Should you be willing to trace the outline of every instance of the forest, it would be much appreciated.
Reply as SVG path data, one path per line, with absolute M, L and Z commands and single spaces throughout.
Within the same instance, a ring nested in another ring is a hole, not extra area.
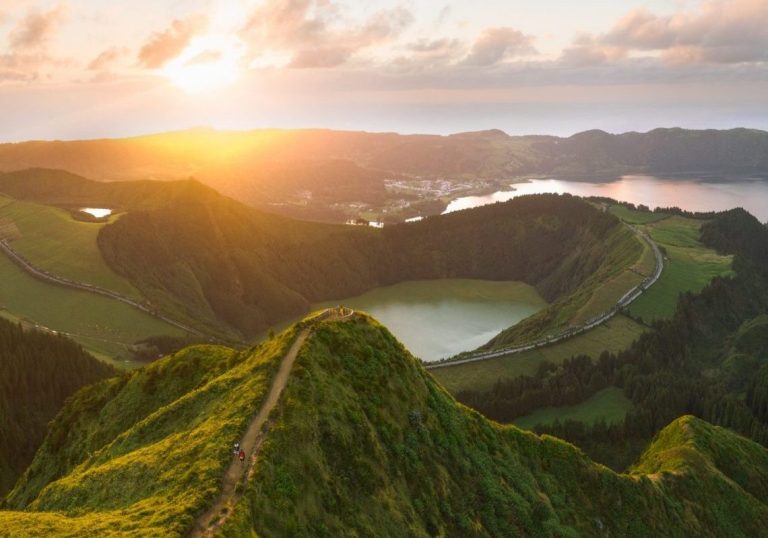
M 736 209 L 718 215 L 702 227 L 701 242 L 724 253 L 734 254 L 735 278 L 717 278 L 700 293 L 681 295 L 674 319 L 652 323 L 653 330 L 644 334 L 628 349 L 617 354 L 603 353 L 599 357 L 576 356 L 560 365 L 543 364 L 535 375 L 500 381 L 488 392 L 464 391 L 457 396 L 460 401 L 501 422 L 508 422 L 541 407 L 576 404 L 608 386 L 619 386 L 635 405 L 622 423 L 610 425 L 600 422 L 591 426 L 571 421 L 538 428 L 539 433 L 549 433 L 576 443 L 593 457 L 616 468 L 622 468 L 632 461 L 657 431 L 680 415 L 691 414 L 713 423 L 728 427 L 763 444 L 768 444 L 767 396 L 768 392 L 768 270 L 768 229 L 744 210 Z
M 66 337 L 33 330 L 24 330 L 22 326 L 0 318 L 0 404 L 0 430 L 3 434 L 0 438 L 0 495 L 8 490 L 30 462 L 47 432 L 48 422 L 53 419 L 68 397 L 84 386 L 116 374 L 112 367 L 92 357 L 77 344 Z

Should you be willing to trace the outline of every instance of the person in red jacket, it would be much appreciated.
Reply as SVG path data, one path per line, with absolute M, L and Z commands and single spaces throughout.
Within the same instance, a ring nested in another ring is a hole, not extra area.
M 244 464 L 245 460 L 245 452 L 242 448 L 239 452 L 239 457 L 240 461 Z

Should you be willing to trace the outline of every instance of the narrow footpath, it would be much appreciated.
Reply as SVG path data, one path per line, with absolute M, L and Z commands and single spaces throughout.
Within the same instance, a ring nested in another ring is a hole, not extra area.
M 248 455 L 245 464 L 234 458 L 223 476 L 221 493 L 212 506 L 196 520 L 189 534 L 190 538 L 208 537 L 213 535 L 231 516 L 242 494 L 236 491 L 237 484 L 245 476 L 248 481 L 253 475 L 259 450 L 268 431 L 265 425 L 270 414 L 278 403 L 289 378 L 290 372 L 300 349 L 313 330 L 316 323 L 323 321 L 341 321 L 350 319 L 356 314 L 352 308 L 340 307 L 326 309 L 310 320 L 310 325 L 301 331 L 280 364 L 278 372 L 273 381 L 267 397 L 257 414 L 251 421 L 240 442 L 241 448 Z
M 261 445 L 261 432 L 271 412 L 279 401 L 280 396 L 288 381 L 290 372 L 298 353 L 313 328 L 307 327 L 301 331 L 280 364 L 278 372 L 274 379 L 268 395 L 257 414 L 251 421 L 240 442 L 242 448 L 248 456 L 244 465 L 235 456 L 222 478 L 222 489 L 219 497 L 210 508 L 197 519 L 189 537 L 197 537 L 210 536 L 228 519 L 242 494 L 235 491 L 237 484 L 253 464 L 256 458 L 257 452 Z

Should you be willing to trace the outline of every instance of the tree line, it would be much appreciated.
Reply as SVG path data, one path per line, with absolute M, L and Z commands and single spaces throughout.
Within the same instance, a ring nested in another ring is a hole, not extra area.
M 724 253 L 734 254 L 735 278 L 717 278 L 698 294 L 687 293 L 680 296 L 676 313 L 672 319 L 657 321 L 627 349 L 616 354 L 604 352 L 596 358 L 576 356 L 558 365 L 543 363 L 534 375 L 499 381 L 489 392 L 466 391 L 457 395 L 460 400 L 496 420 L 508 422 L 542 407 L 570 405 L 581 402 L 607 386 L 619 386 L 634 404 L 622 423 L 610 425 L 601 422 L 591 425 L 574 422 L 559 422 L 537 428 L 538 432 L 554 434 L 577 444 L 590 454 L 620 468 L 630 462 L 653 435 L 671 421 L 684 414 L 692 414 L 713 423 L 727 427 L 768 446 L 768 332 L 767 325 L 757 324 L 749 334 L 744 329 L 768 311 L 768 229 L 743 210 L 737 209 L 719 215 L 702 227 L 701 239 L 703 243 Z M 746 347 L 741 344 L 749 335 L 751 344 Z
M 35 330 L 26 330 L 22 326 L 0 318 L 0 494 L 5 492 L 29 463 L 46 434 L 48 422 L 56 415 L 66 399 L 83 386 L 115 374 L 115 370 L 110 366 L 92 357 L 78 344 L 66 337 Z

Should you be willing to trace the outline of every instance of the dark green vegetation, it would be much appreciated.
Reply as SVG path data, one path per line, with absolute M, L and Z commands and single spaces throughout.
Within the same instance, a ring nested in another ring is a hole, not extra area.
M 265 213 L 239 203 L 193 181 L 97 183 L 63 173 L 33 170 L 0 176 L 0 190 L 14 197 L 45 203 L 118 208 L 126 214 L 99 230 L 98 245 L 105 260 L 115 272 L 125 277 L 155 305 L 171 317 L 200 329 L 237 339 L 256 335 L 278 322 L 306 313 L 312 303 L 352 296 L 375 287 L 410 280 L 446 278 L 472 278 L 490 280 L 518 280 L 533 285 L 545 300 L 554 301 L 580 291 L 568 304 L 581 305 L 591 297 L 582 283 L 598 274 L 605 276 L 639 255 L 639 243 L 612 215 L 599 211 L 586 202 L 570 196 L 540 195 L 380 230 L 370 228 L 309 223 Z M 549 318 L 530 330 L 546 330 Z M 563 322 L 560 314 L 552 320 Z
M 493 359 L 432 370 L 432 375 L 454 395 L 465 390 L 482 392 L 490 390 L 500 379 L 510 379 L 525 375 L 535 375 L 542 363 L 549 363 L 558 365 L 576 355 L 582 354 L 597 356 L 604 350 L 617 353 L 629 347 L 647 328 L 624 315 L 619 314 L 594 329 L 549 346 Z
M 114 374 L 114 370 L 89 355 L 79 346 L 67 338 L 34 331 L 26 331 L 17 325 L 0 318 L 0 496 L 4 495 L 31 461 L 47 432 L 47 424 L 61 408 L 66 398 L 82 387 Z
M 361 315 L 352 321 L 321 324 L 302 348 L 257 461 L 253 478 L 241 487 L 244 494 L 222 531 L 225 536 L 336 536 L 353 533 L 368 536 L 433 536 L 589 535 L 602 532 L 615 536 L 754 536 L 768 526 L 768 451 L 758 444 L 689 416 L 675 421 L 660 434 L 629 475 L 617 474 L 588 460 L 578 449 L 561 441 L 494 424 L 456 403 L 383 327 Z M 261 346 L 243 353 L 212 347 L 193 347 L 144 368 L 80 391 L 58 416 L 33 463 L 7 500 L 8 511 L 0 512 L 0 526 L 11 535 L 32 533 L 72 536 L 111 533 L 115 535 L 183 535 L 216 496 L 219 475 L 229 460 L 231 442 L 259 406 L 275 365 L 297 331 L 292 329 Z
M 514 421 L 515 426 L 527 429 L 532 429 L 536 426 L 550 424 L 558 420 L 562 422 L 570 420 L 590 425 L 599 421 L 610 423 L 622 422 L 633 404 L 627 399 L 622 390 L 616 387 L 608 387 L 597 392 L 587 400 L 571 406 L 557 407 L 547 407 L 541 408 L 528 415 L 519 418 Z
M 514 326 L 503 331 L 486 344 L 483 349 L 502 348 L 531 342 L 546 334 L 556 333 L 560 330 L 582 323 L 612 308 L 626 292 L 641 282 L 644 277 L 640 270 L 632 271 L 628 269 L 645 265 L 644 253 L 650 251 L 632 231 L 622 226 L 612 229 L 610 235 L 605 235 L 603 244 L 584 245 L 580 250 L 566 250 L 561 264 L 571 268 L 570 277 L 579 279 L 568 294 L 562 294 L 546 308 Z M 599 260 L 599 263 L 584 267 L 590 260 Z M 590 251 L 583 248 L 595 249 Z
M 257 347 L 241 352 L 217 346 L 191 347 L 149 365 L 84 389 L 75 395 L 52 423 L 42 448 L 6 500 L 6 508 L 25 508 L 39 512 L 33 515 L 0 512 L 0 529 L 29 528 L 31 533 L 73 535 L 102 534 L 119 530 L 136 535 L 180 535 L 189 527 L 195 515 L 217 495 L 219 477 L 230 461 L 232 441 L 238 437 L 260 405 L 279 360 L 295 335 L 295 329 L 291 329 Z M 53 516 L 52 511 L 75 517 Z
M 726 277 L 733 275 L 731 268 L 732 256 L 723 256 L 699 242 L 700 228 L 706 222 L 700 219 L 687 218 L 675 215 L 645 226 L 646 230 L 665 252 L 665 268 L 658 282 L 631 305 L 629 311 L 631 316 L 648 323 L 658 319 L 668 319 L 674 314 L 680 293 L 699 292 L 714 278 L 719 276 Z
M 180 337 L 184 331 L 134 307 L 107 297 L 55 284 L 31 275 L 10 259 L 5 253 L 0 253 L 0 315 L 31 327 L 40 326 L 68 334 L 98 357 L 126 364 L 134 358 L 134 344 L 139 340 L 157 336 Z M 68 280 L 92 285 L 115 292 L 134 301 L 143 302 L 142 295 L 123 277 L 111 270 L 98 250 L 97 237 L 103 223 L 83 222 L 74 220 L 68 211 L 55 207 L 16 200 L 0 196 L 0 239 L 8 239 L 13 249 L 38 269 Z
M 768 352 L 763 335 L 765 316 L 768 307 L 768 229 L 745 211 L 738 209 L 720 214 L 702 226 L 700 241 L 708 247 L 733 256 L 734 276 L 718 277 L 697 294 L 687 293 L 681 295 L 674 315 L 669 319 L 657 321 L 625 351 L 576 357 L 560 365 L 543 364 L 534 375 L 499 381 L 489 392 L 469 391 L 459 394 L 459 399 L 497 420 L 510 421 L 542 407 L 573 405 L 583 401 L 609 386 L 621 387 L 634 406 L 621 424 L 611 425 L 600 423 L 590 426 L 571 421 L 538 428 L 574 442 L 596 458 L 617 468 L 622 468 L 632 460 L 654 433 L 674 418 L 687 413 L 733 429 L 763 444 L 768 444 L 768 428 L 761 395 L 766 391 Z

